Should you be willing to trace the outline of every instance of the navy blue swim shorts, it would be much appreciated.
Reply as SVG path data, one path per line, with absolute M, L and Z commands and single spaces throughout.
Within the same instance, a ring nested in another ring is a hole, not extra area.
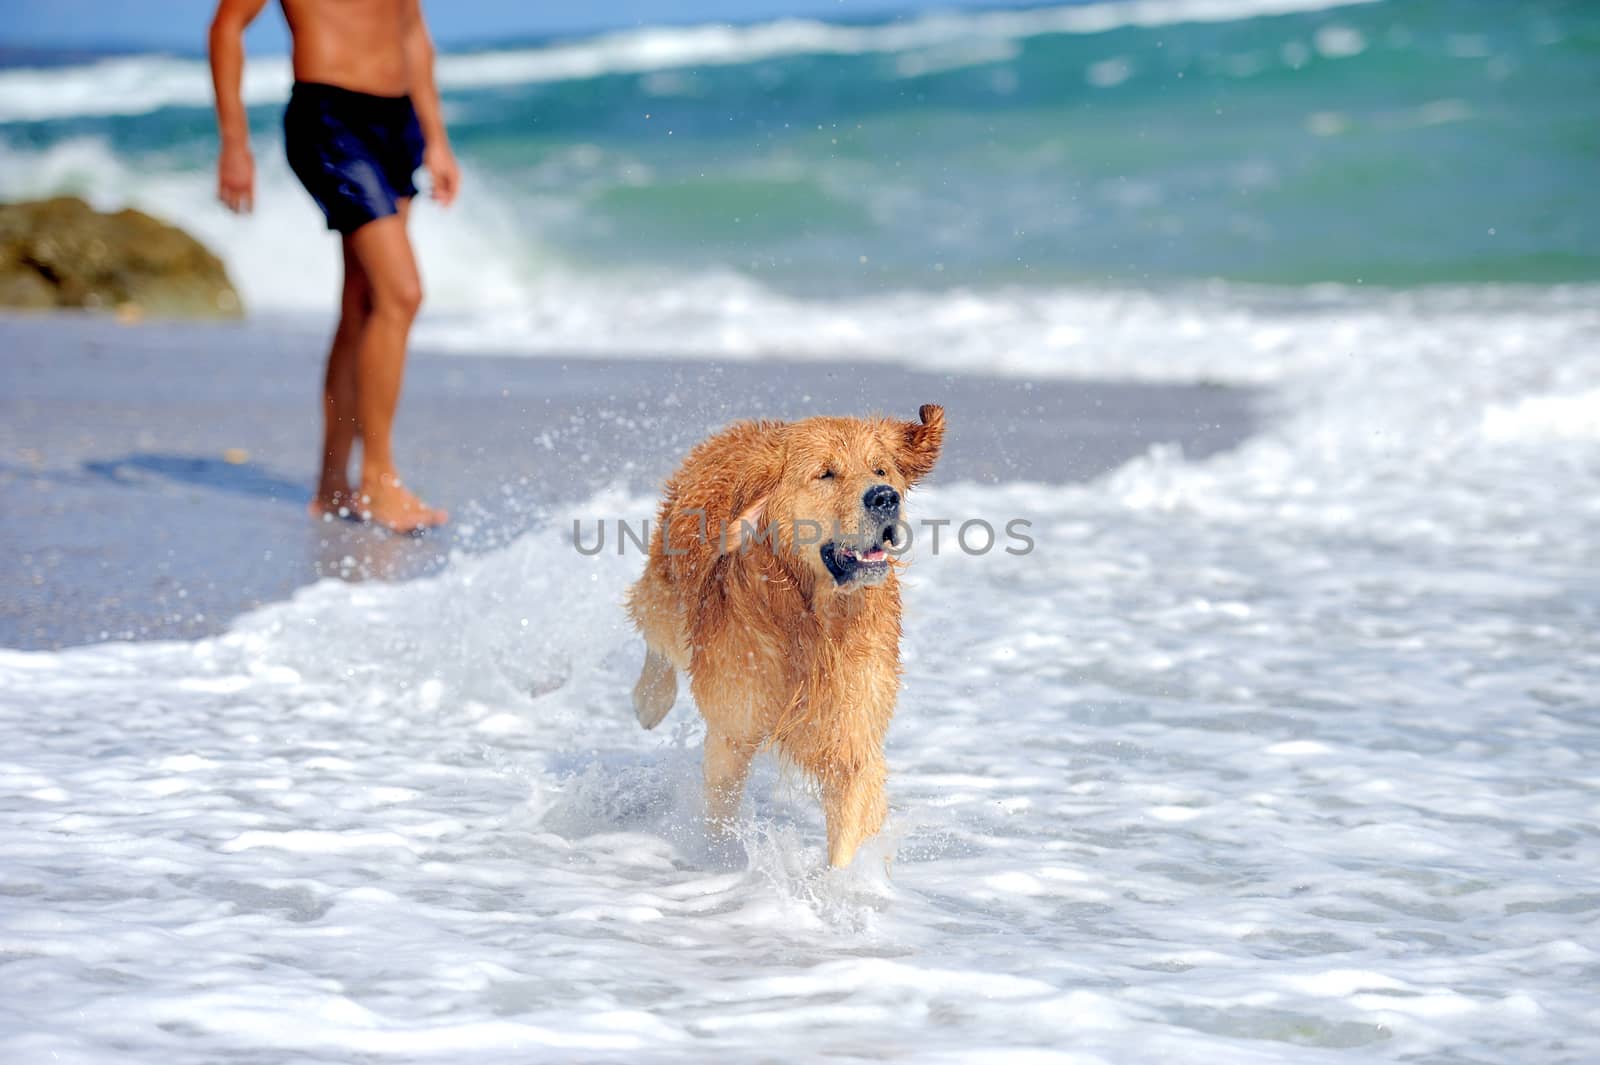
M 397 213 L 399 200 L 417 195 L 413 176 L 422 159 L 424 140 L 410 97 L 378 96 L 319 83 L 295 82 L 284 117 L 285 146 L 290 167 L 324 212 L 328 228 L 347 235 L 368 222 Z

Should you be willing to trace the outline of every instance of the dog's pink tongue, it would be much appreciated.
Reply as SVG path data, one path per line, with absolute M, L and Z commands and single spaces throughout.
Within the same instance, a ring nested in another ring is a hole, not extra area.
M 880 548 L 874 548 L 863 555 L 862 558 L 867 561 L 876 561 L 883 560 L 885 556 L 885 552 Z

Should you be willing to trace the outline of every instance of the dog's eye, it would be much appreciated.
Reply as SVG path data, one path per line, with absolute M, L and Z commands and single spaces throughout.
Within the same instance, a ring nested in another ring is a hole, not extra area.
M 886 471 L 882 468 L 876 468 L 874 471 L 875 475 L 881 477 L 886 476 Z
M 833 479 L 835 476 L 835 471 L 831 468 L 823 471 L 818 477 L 819 480 L 824 480 Z

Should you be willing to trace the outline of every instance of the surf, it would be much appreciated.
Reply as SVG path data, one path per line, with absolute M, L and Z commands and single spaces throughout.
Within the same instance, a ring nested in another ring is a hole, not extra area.
M 436 270 L 431 303 L 455 316 L 478 313 L 486 335 L 510 330 L 495 314 L 560 292 L 602 330 L 605 300 L 639 303 L 643 290 L 710 295 L 730 339 L 750 327 L 737 314 L 748 302 L 804 305 L 858 297 L 965 300 L 1045 290 L 1169 288 L 1218 278 L 1241 285 L 1385 287 L 1600 281 L 1600 215 L 1586 210 L 1591 8 L 1531 8 L 1525 24 L 1429 0 L 1361 4 L 1129 3 L 928 15 L 882 23 L 802 22 L 663 28 L 443 55 L 446 111 L 471 190 L 451 216 L 419 207 L 416 226 Z M 213 161 L 208 87 L 197 59 L 127 55 L 98 64 L 3 70 L 0 197 L 78 193 L 107 208 L 129 203 L 198 229 L 240 276 L 247 304 L 271 312 L 327 311 L 337 260 L 281 159 L 280 103 L 288 71 L 271 56 L 250 61 L 251 120 L 262 184 L 256 220 L 233 221 L 210 209 Z M 1528 148 L 1508 156 L 1492 147 L 1507 139 Z M 138 114 L 97 114 L 102 104 Z

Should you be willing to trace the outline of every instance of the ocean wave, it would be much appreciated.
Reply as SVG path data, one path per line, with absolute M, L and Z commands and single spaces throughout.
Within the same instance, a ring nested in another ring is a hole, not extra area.
M 84 117 L 146 114 L 167 107 L 210 107 L 213 97 L 208 67 L 204 61 L 163 55 L 142 55 L 112 58 L 81 65 L 0 70 L 0 124 Z M 293 75 L 285 57 L 254 58 L 247 64 L 242 85 L 243 98 L 249 105 L 286 100 Z
M 1586 307 L 1600 306 L 1600 286 L 1446 286 L 1382 292 L 1351 286 L 1282 287 L 1196 281 L 1152 287 L 1073 285 L 952 285 L 939 289 L 896 288 L 831 299 L 798 296 L 726 268 L 680 269 L 632 264 L 581 265 L 545 245 L 501 177 L 468 169 L 472 193 L 446 212 L 425 201 L 413 212 L 413 232 L 428 298 L 415 335 L 419 347 L 470 354 L 709 357 L 885 361 L 958 372 L 980 367 L 991 373 L 1265 383 L 1297 379 L 1316 369 L 1307 359 L 1339 360 L 1353 351 L 1378 350 L 1397 319 L 1415 322 L 1420 344 L 1435 317 L 1500 330 L 1536 329 L 1543 315 L 1568 323 Z M 0 150 L 0 199 L 76 193 L 105 210 L 131 205 L 181 223 L 219 253 L 251 311 L 323 323 L 335 311 L 341 274 L 337 246 L 272 141 L 258 145 L 256 213 L 238 218 L 214 203 L 212 171 L 158 169 L 118 155 L 103 138 L 77 138 L 40 150 Z M 1291 344 L 1288 310 L 1330 323 L 1344 346 Z
M 991 57 L 1002 55 L 1004 43 L 1053 34 L 1095 34 L 1128 27 L 1150 28 L 1189 22 L 1227 22 L 1373 3 L 1378 0 L 1113 0 L 1106 2 L 1023 10 L 933 14 L 877 25 L 844 25 L 815 20 L 787 19 L 750 25 L 711 24 L 686 27 L 651 27 L 536 47 L 441 55 L 437 69 L 440 87 L 449 90 L 575 80 L 699 66 L 729 66 L 799 55 L 847 55 L 908 53 L 962 46 Z M 167 107 L 207 107 L 213 96 L 205 62 L 168 56 L 134 56 L 72 66 L 0 70 L 0 123 L 146 113 Z M 286 58 L 272 57 L 249 61 L 242 92 L 248 104 L 266 104 L 285 99 L 293 77 Z M 899 65 L 905 70 L 940 69 L 951 61 L 935 53 L 922 63 L 912 57 Z
M 417 345 L 445 351 L 543 356 L 605 356 L 887 362 L 925 371 L 1278 386 L 1310 379 L 1336 362 L 1407 356 L 1401 351 L 1469 343 L 1475 330 L 1516 340 L 1552 325 L 1552 342 L 1570 349 L 1580 336 L 1600 337 L 1600 286 L 1462 286 L 1380 292 L 1334 285 L 1281 289 L 1214 283 L 1149 288 L 1099 287 L 1010 287 L 937 291 L 903 290 L 845 300 L 809 300 L 789 296 L 732 274 L 649 279 L 556 272 L 526 290 L 515 305 L 462 313 L 437 310 L 424 316 L 416 332 Z M 1305 344 L 1302 332 L 1326 328 L 1328 343 Z M 1575 425 L 1587 409 L 1568 406 L 1562 416 Z M 1544 417 L 1542 407 L 1518 418 Z

